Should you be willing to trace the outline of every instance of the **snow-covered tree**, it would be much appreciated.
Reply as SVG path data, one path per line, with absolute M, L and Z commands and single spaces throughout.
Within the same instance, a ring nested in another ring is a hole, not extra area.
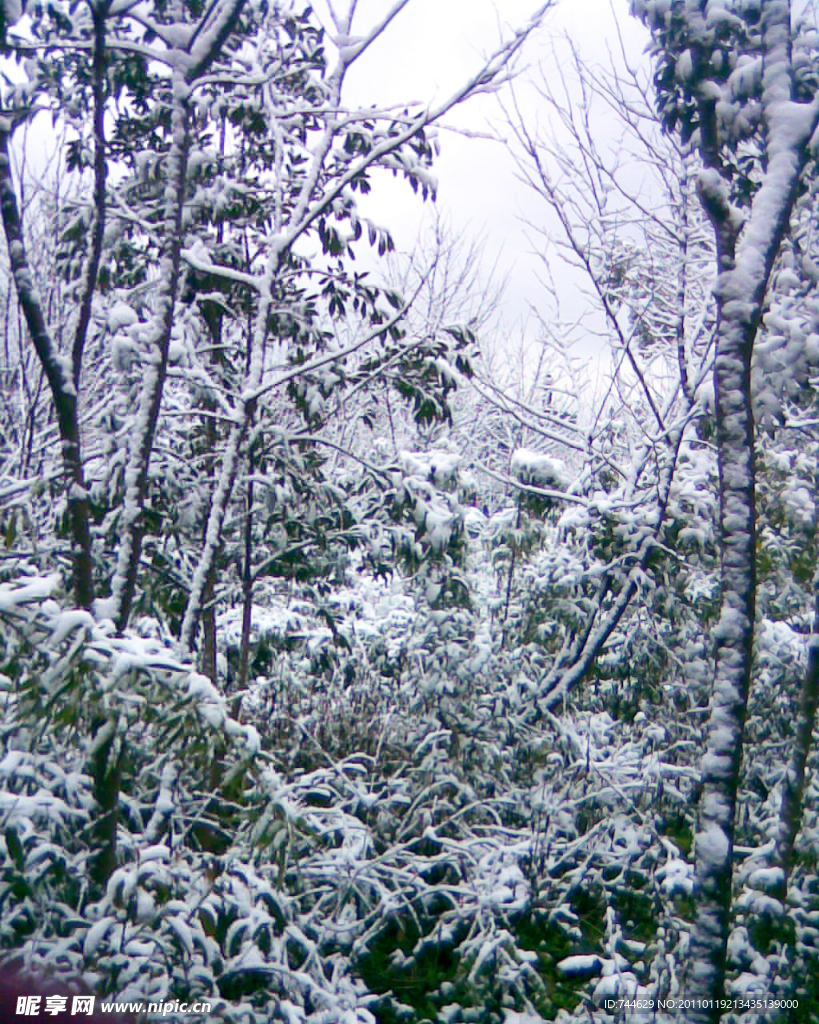
M 359 218 L 355 194 L 369 190 L 371 170 L 387 166 L 426 194 L 432 190 L 430 128 L 453 107 L 496 83 L 543 12 L 495 53 L 473 77 L 435 109 L 345 109 L 343 92 L 348 70 L 400 15 L 405 0 L 362 34 L 352 22 L 353 10 L 333 13 L 334 26 L 326 37 L 309 12 L 288 4 L 256 7 L 234 2 L 203 13 L 189 6 L 138 12 L 115 5 L 33 8 L 29 35 L 7 36 L 11 54 L 25 59 L 25 80 L 7 90 L 6 138 L 44 109 L 70 129 L 67 170 L 86 175 L 92 189 L 65 235 L 64 269 L 69 286 L 71 340 L 63 348 L 34 289 L 10 164 L 6 159 L 4 219 L 14 281 L 49 384 L 61 434 L 74 553 L 73 579 L 79 602 L 88 607 L 94 592 L 91 504 L 80 434 L 84 400 L 83 359 L 89 336 L 112 344 L 120 367 L 129 367 L 132 382 L 113 412 L 119 447 L 127 450 L 118 481 L 104 485 L 108 500 L 121 504 L 117 527 L 117 569 L 96 582 L 112 594 L 104 607 L 123 628 L 129 618 L 140 574 L 143 540 L 154 517 L 146 500 L 170 467 L 156 464 L 156 445 L 170 363 L 192 370 L 207 398 L 199 416 L 226 423 L 203 506 L 203 539 L 188 583 L 191 591 L 182 623 L 183 647 L 193 644 L 205 595 L 212 589 L 215 559 L 222 543 L 222 526 L 245 455 L 245 438 L 273 395 L 287 392 L 309 417 L 344 380 L 343 362 L 383 338 L 398 344 L 405 300 L 394 296 L 393 307 L 349 265 L 358 242 L 389 249 L 389 235 Z M 347 303 L 370 324 L 370 332 L 345 348 L 329 342 L 327 327 Z M 312 263 L 301 254 L 307 237 L 315 238 L 322 255 Z M 403 361 L 410 393 L 411 365 Z
M 819 120 L 814 33 L 786 0 L 752 4 L 658 3 L 639 1 L 632 6 L 653 30 L 656 66 L 655 82 L 664 125 L 701 157 L 697 191 L 712 226 L 717 252 L 717 316 L 714 388 L 720 487 L 720 619 L 715 631 L 716 665 L 704 757 L 696 845 L 697 877 L 697 915 L 692 937 L 690 977 L 696 992 L 713 1000 L 713 1008 L 696 1011 L 692 1020 L 719 1020 L 719 999 L 725 990 L 727 940 L 729 936 L 737 797 L 753 659 L 756 594 L 756 491 L 755 430 L 751 375 L 754 352 L 769 301 L 771 276 L 793 223 L 794 211 L 814 167 L 812 141 Z

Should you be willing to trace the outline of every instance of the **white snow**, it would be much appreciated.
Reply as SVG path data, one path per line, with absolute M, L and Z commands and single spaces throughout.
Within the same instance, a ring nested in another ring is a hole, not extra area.
M 513 453 L 510 465 L 511 475 L 524 483 L 543 488 L 566 489 L 571 484 L 571 479 L 565 464 L 561 459 L 524 448 L 518 448 Z
M 600 973 L 603 967 L 604 959 L 596 954 L 576 954 L 565 958 L 557 963 L 557 970 L 561 973 L 570 976 L 585 976 Z

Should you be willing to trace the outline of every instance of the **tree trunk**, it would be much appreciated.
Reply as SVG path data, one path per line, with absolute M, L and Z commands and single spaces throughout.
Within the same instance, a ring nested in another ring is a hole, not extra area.
M 164 200 L 163 225 L 163 256 L 161 261 L 157 303 L 153 326 L 152 361 L 147 368 L 125 475 L 124 530 L 112 585 L 114 616 L 118 629 L 123 630 L 128 622 L 135 592 L 144 532 L 144 507 L 149 467 L 167 370 L 168 355 L 180 274 L 180 259 L 183 237 L 182 223 L 190 142 L 188 99 L 192 87 L 198 78 L 206 73 L 223 48 L 240 16 L 246 0 L 226 0 L 220 5 L 217 0 L 207 11 L 192 36 L 185 53 L 177 51 L 179 71 L 175 73 L 172 88 L 174 97 L 171 121 L 171 143 Z
M 242 581 L 243 596 L 241 641 L 238 685 L 240 690 L 244 690 L 247 685 L 249 673 L 249 656 L 252 622 L 253 575 L 252 570 L 252 536 L 254 488 L 252 479 L 248 482 L 247 501 L 244 530 L 244 555 Z M 252 472 L 253 467 L 252 456 L 250 466 Z
M 213 684 L 217 685 L 218 678 L 217 663 L 217 645 L 216 608 L 214 602 L 214 588 L 211 582 L 205 593 L 203 610 L 202 615 L 203 639 L 201 657 L 201 672 L 208 677 Z
M 94 112 L 94 224 L 89 254 L 84 268 L 82 292 L 78 317 L 72 344 L 72 380 L 75 388 L 79 393 L 83 354 L 91 319 L 93 301 L 102 254 L 106 219 L 105 188 L 107 169 L 105 149 L 106 49 L 105 21 L 108 5 L 92 6 L 91 10 L 94 29 L 93 84 Z
M 808 654 L 808 660 L 802 683 L 791 757 L 784 784 L 774 855 L 774 864 L 781 869 L 782 876 L 773 894 L 784 902 L 787 895 L 787 885 L 793 862 L 794 844 L 801 825 L 804 795 L 805 772 L 819 705 L 819 570 L 814 578 L 814 619 Z
M 251 399 L 243 402 L 228 436 L 217 485 L 213 497 L 208 517 L 203 548 L 193 580 L 183 620 L 180 638 L 182 657 L 188 656 L 195 642 L 206 592 L 215 570 L 215 561 L 221 546 L 223 525 L 241 459 L 241 448 L 255 410 L 255 400 Z
M 182 215 L 184 204 L 189 144 L 188 110 L 186 100 L 176 99 L 172 116 L 172 141 L 168 162 L 163 231 L 164 251 L 160 266 L 159 284 L 151 347 L 151 363 L 146 367 L 137 416 L 125 474 L 124 524 L 112 590 L 115 623 L 121 631 L 128 623 L 134 597 L 141 553 L 144 528 L 144 509 L 149 467 L 167 370 L 170 341 L 180 274 L 180 255 L 182 243 Z
M 763 57 L 762 104 L 765 149 L 764 176 L 745 217 L 730 203 L 732 170 L 723 164 L 722 139 L 713 92 L 704 80 L 697 100 L 700 117 L 700 149 L 706 169 L 700 174 L 699 193 L 717 238 L 717 321 L 715 375 L 716 418 L 720 492 L 721 591 L 719 620 L 715 633 L 715 675 L 706 736 L 695 846 L 695 919 L 690 946 L 690 994 L 711 1000 L 711 1008 L 693 1011 L 692 1022 L 720 1021 L 719 1000 L 724 997 L 727 941 L 729 936 L 736 806 L 753 653 L 756 571 L 754 428 L 751 388 L 751 362 L 771 272 L 791 217 L 801 175 L 809 157 L 808 144 L 817 124 L 817 107 L 793 103 L 790 10 L 788 0 L 771 0 L 762 6 L 761 24 Z M 706 66 L 701 54 L 695 55 L 695 65 Z
M 94 782 L 93 790 L 97 805 L 97 812 L 92 831 L 94 850 L 89 863 L 89 875 L 98 886 L 104 887 L 116 868 L 117 856 L 117 832 L 119 817 L 119 802 L 121 763 L 121 753 L 116 753 L 116 723 L 102 718 L 96 724 L 94 736 L 94 751 L 90 760 L 90 774 Z
M 691 993 L 716 1002 L 724 996 L 725 966 L 731 898 L 732 858 L 736 810 L 736 798 L 744 736 L 745 716 L 751 675 L 756 587 L 755 562 L 755 487 L 753 427 L 750 380 L 751 353 L 759 315 L 748 325 L 736 321 L 721 310 L 715 369 L 716 414 L 720 488 L 721 583 L 721 616 L 715 632 L 716 656 L 714 685 L 707 728 L 696 841 L 696 916 L 691 942 Z M 695 1014 L 693 1020 L 718 1020 L 721 1012 L 716 1009 Z
M 67 496 L 67 508 L 71 542 L 75 599 L 80 607 L 89 608 L 93 600 L 93 565 L 91 549 L 90 508 L 85 483 L 81 450 L 77 394 L 68 362 L 58 352 L 48 329 L 40 300 L 33 281 L 24 243 L 23 229 L 12 179 L 8 145 L 10 129 L 0 130 L 0 207 L 14 282 L 27 327 L 50 388 L 58 424 Z

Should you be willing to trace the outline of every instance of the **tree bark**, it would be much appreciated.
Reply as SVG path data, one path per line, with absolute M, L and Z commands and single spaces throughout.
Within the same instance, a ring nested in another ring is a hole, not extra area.
M 715 1001 L 724 997 L 725 965 L 731 899 L 732 855 L 736 814 L 736 798 L 743 744 L 746 708 L 751 676 L 756 586 L 755 559 L 755 473 L 750 378 L 751 354 L 759 317 L 745 325 L 722 307 L 718 330 L 715 375 L 717 437 L 720 488 L 721 610 L 715 633 L 716 657 L 714 684 L 707 730 L 696 838 L 696 914 L 691 946 L 691 993 Z M 694 1015 L 694 1020 L 719 1020 L 720 1010 L 715 1008 Z

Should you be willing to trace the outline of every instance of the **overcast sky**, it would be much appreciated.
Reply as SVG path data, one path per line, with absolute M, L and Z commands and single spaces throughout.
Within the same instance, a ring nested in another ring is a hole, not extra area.
M 429 103 L 443 100 L 480 67 L 482 58 L 496 48 L 498 40 L 529 21 L 537 0 L 412 0 L 350 74 L 348 101 L 375 104 L 414 101 Z M 537 280 L 540 264 L 527 237 L 526 220 L 539 221 L 543 212 L 525 188 L 515 180 L 515 162 L 502 144 L 445 132 L 440 135 L 441 154 L 434 167 L 439 184 L 437 206 L 458 233 L 484 241 L 487 267 L 497 261 L 499 274 L 508 278 L 504 304 L 505 329 L 514 335 L 522 332 L 530 304 L 545 305 Z M 535 36 L 530 39 L 519 63 L 516 89 L 528 117 L 544 116 L 525 85 L 532 76 L 554 73 L 554 44 L 561 35 L 568 34 L 585 60 L 600 63 L 608 62 L 608 46 L 617 51 L 616 18 L 632 59 L 640 60 L 648 38 L 641 25 L 628 16 L 627 0 L 558 0 Z M 366 212 L 392 230 L 399 249 L 411 249 L 427 211 L 406 183 L 386 175 L 374 187 L 373 199 Z M 471 101 L 449 120 L 469 130 L 508 135 L 497 98 L 483 95 Z M 356 23 L 360 32 L 379 20 L 391 5 L 391 0 L 359 0 Z M 315 10 L 329 29 L 330 23 L 324 0 L 317 0 Z M 536 330 L 532 319 L 528 319 L 529 336 Z

